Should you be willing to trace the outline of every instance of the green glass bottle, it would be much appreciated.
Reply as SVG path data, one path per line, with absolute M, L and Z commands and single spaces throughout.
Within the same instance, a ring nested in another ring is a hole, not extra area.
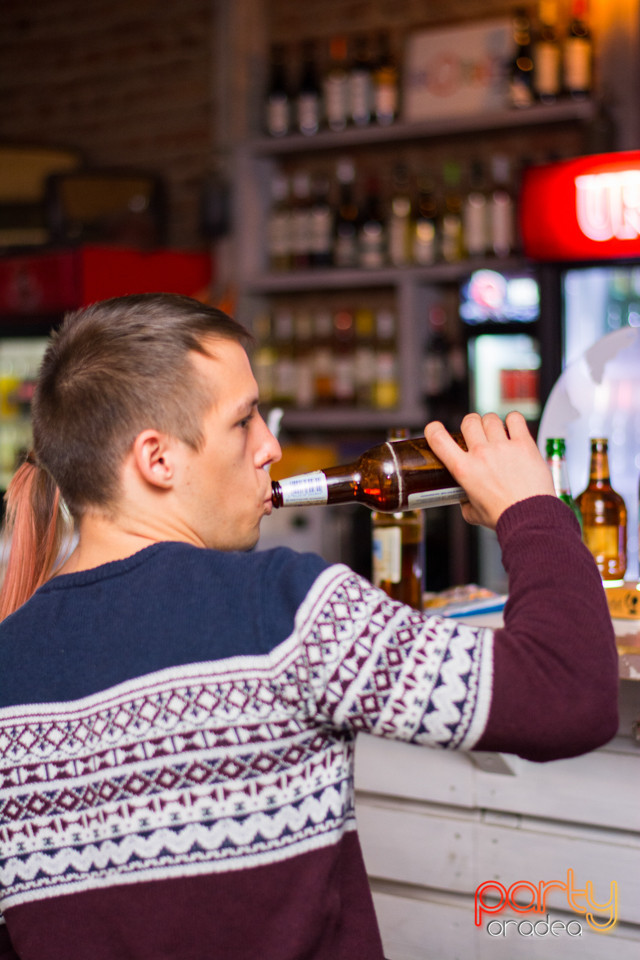
M 564 438 L 548 438 L 546 442 L 546 458 L 552 474 L 556 495 L 571 508 L 582 529 L 582 517 L 580 509 L 571 494 L 566 461 L 566 446 Z

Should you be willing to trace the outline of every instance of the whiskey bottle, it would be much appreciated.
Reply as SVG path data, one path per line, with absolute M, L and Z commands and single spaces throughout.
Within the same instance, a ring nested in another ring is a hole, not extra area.
M 424 568 L 424 513 L 419 509 L 391 514 L 375 511 L 371 514 L 372 534 L 372 581 L 392 598 L 419 610 L 423 610 Z M 407 429 L 394 429 L 389 434 L 390 441 L 408 438 Z
M 589 480 L 588 486 L 576 500 L 582 516 L 584 541 L 595 560 L 603 581 L 619 580 L 624 578 L 627 563 L 626 552 L 626 539 L 627 513 L 624 499 L 611 487 L 608 457 L 608 440 L 603 438 L 592 438 Z
M 330 504 L 361 503 L 378 512 L 391 513 L 458 503 L 466 499 L 465 493 L 431 450 L 424 438 L 418 437 L 395 441 L 388 440 L 371 448 L 352 463 L 328 468 L 272 482 L 272 500 L 275 507 Z M 466 449 L 463 438 L 457 434 L 453 437 L 462 448 Z

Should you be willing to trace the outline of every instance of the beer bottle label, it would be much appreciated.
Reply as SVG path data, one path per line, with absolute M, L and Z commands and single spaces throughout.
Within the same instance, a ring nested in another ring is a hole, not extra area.
M 279 481 L 283 506 L 300 505 L 326 504 L 328 499 L 328 487 L 326 475 L 320 470 Z
M 373 582 L 377 587 L 383 582 L 400 583 L 402 573 L 402 532 L 399 526 L 391 526 L 387 527 L 374 528 L 372 536 L 372 552 Z
M 427 490 L 414 493 L 408 495 L 406 509 L 422 509 L 431 506 L 441 506 L 459 503 L 467 499 L 465 491 L 460 486 L 455 486 L 447 488 Z

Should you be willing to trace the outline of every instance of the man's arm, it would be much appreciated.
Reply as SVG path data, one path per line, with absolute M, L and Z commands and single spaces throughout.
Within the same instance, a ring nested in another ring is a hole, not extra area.
M 466 520 L 497 529 L 505 568 L 509 576 L 509 598 L 505 610 L 505 627 L 495 633 L 493 690 L 488 723 L 476 749 L 513 751 L 537 760 L 576 754 L 608 741 L 617 731 L 618 660 L 611 620 L 602 583 L 594 561 L 580 539 L 579 527 L 555 496 L 550 473 L 520 413 L 510 413 L 505 428 L 497 416 L 468 415 L 461 426 L 469 452 L 461 451 L 438 422 L 424 429 L 429 443 L 468 494 L 469 502 L 461 506 Z M 555 499 L 546 502 L 546 493 Z
M 579 527 L 570 509 L 555 496 L 549 471 L 520 415 L 509 415 L 509 436 L 498 417 L 465 419 L 464 430 L 469 452 L 462 452 L 440 424 L 426 429 L 429 442 L 436 436 L 437 453 L 470 496 L 463 508 L 468 520 L 496 526 L 510 580 L 504 628 L 495 631 L 417 612 L 392 600 L 345 568 L 329 568 L 319 577 L 298 616 L 298 626 L 308 654 L 319 715 L 342 728 L 451 749 L 483 749 L 515 753 L 532 760 L 550 760 L 586 752 L 608 741 L 617 730 L 617 656 L 610 616 L 597 568 L 581 539 Z

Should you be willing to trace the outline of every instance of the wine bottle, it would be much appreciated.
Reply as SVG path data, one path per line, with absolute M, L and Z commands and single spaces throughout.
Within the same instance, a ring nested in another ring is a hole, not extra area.
M 466 499 L 465 493 L 430 449 L 425 439 L 419 437 L 378 444 L 364 453 L 354 462 L 272 482 L 272 499 L 274 507 L 327 504 L 361 503 L 378 512 L 389 513 L 432 507 L 461 502 Z M 453 438 L 466 450 L 463 438 L 456 434 Z
M 462 213 L 463 235 L 463 246 L 468 256 L 473 257 L 486 255 L 491 247 L 488 193 L 484 173 L 484 166 L 480 160 L 474 160 L 471 165 L 468 190 L 463 202 Z
M 385 224 L 381 209 L 381 201 L 379 183 L 375 177 L 371 177 L 367 182 L 362 214 L 358 229 L 358 265 L 367 269 L 379 269 L 385 265 L 387 253 L 387 245 Z
M 538 100 L 543 103 L 554 103 L 561 91 L 561 50 L 557 27 L 557 0 L 540 0 L 539 7 L 539 35 L 534 45 L 533 76 L 534 91 Z
M 291 98 L 286 74 L 284 56 L 284 47 L 280 44 L 274 44 L 271 51 L 269 78 L 265 100 L 265 126 L 268 134 L 275 137 L 280 137 L 289 133 L 291 118 Z
M 388 35 L 383 31 L 379 36 L 379 57 L 373 73 L 374 95 L 374 110 L 376 122 L 381 125 L 389 125 L 396 121 L 398 113 L 398 98 L 399 83 L 398 68 L 394 57 L 392 53 Z
M 390 514 L 374 511 L 371 516 L 372 536 L 372 582 L 392 598 L 419 610 L 423 610 L 424 570 L 424 514 L 420 509 Z M 407 429 L 393 429 L 389 435 L 389 440 L 400 440 L 408 437 Z
M 440 255 L 445 262 L 456 262 L 462 260 L 464 252 L 462 210 L 463 200 L 460 188 L 460 165 L 454 160 L 445 162 L 443 169 L 443 181 L 444 185 L 443 198 L 440 222 Z
M 438 254 L 437 240 L 438 232 L 438 206 L 432 177 L 427 173 L 423 173 L 418 176 L 417 183 L 417 197 L 415 215 L 413 226 L 412 259 L 415 263 L 421 265 L 431 265 L 436 261 Z
M 276 173 L 272 178 L 270 186 L 271 194 L 271 203 L 267 220 L 267 246 L 269 269 L 275 271 L 286 271 L 292 267 L 292 224 L 291 209 L 289 201 L 289 180 L 284 174 Z
M 519 7 L 514 13 L 512 20 L 512 29 L 513 41 L 515 49 L 509 72 L 508 97 L 510 105 L 517 108 L 525 108 L 531 106 L 534 98 L 533 91 L 533 63 L 530 20 L 525 9 Z
M 611 487 L 608 457 L 608 441 L 604 438 L 591 438 L 591 451 L 589 481 L 587 488 L 576 499 L 582 516 L 584 541 L 595 560 L 603 581 L 619 580 L 624 578 L 627 563 L 626 550 L 626 537 L 627 515 L 626 507 L 623 498 Z
M 587 12 L 588 0 L 573 0 L 571 10 L 571 17 L 563 47 L 563 81 L 565 92 L 574 99 L 584 99 L 591 93 L 592 83 L 593 46 L 591 33 L 587 19 Z
M 349 71 L 347 67 L 347 42 L 345 36 L 335 36 L 330 43 L 330 60 L 329 67 L 323 79 L 324 111 L 327 125 L 331 130 L 340 131 L 346 128 L 350 113 L 349 90 Z
M 409 186 L 409 174 L 405 164 L 396 164 L 392 172 L 392 194 L 387 228 L 388 240 L 388 260 L 394 266 L 404 266 L 410 263 L 412 259 L 412 207 Z
M 338 207 L 335 218 L 335 232 L 333 254 L 333 262 L 335 266 L 343 268 L 354 267 L 358 265 L 358 239 L 359 209 L 354 192 L 355 168 L 352 160 L 344 158 L 338 161 L 336 171 L 336 177 L 339 187 Z
M 356 38 L 354 55 L 349 74 L 349 93 L 350 115 L 351 122 L 357 127 L 367 126 L 372 121 L 373 107 L 373 67 L 368 50 L 368 38 L 363 35 Z
M 303 60 L 300 81 L 296 99 L 297 129 L 304 135 L 311 136 L 317 133 L 321 124 L 321 105 L 322 101 L 320 85 L 315 58 L 315 44 L 311 41 L 306 41 L 303 45 Z

